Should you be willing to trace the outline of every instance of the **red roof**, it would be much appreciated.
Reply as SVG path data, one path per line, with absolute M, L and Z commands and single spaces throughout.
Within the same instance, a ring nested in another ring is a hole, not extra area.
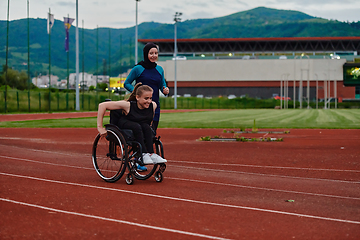
M 223 42 L 229 41 L 227 42 L 235 41 L 239 42 L 240 41 L 313 41 L 319 41 L 340 40 L 360 40 L 360 37 L 282 37 L 278 38 L 212 38 L 190 39 L 177 39 L 178 42 Z M 143 43 L 152 42 L 172 42 L 175 40 L 173 39 L 139 39 L 138 41 Z

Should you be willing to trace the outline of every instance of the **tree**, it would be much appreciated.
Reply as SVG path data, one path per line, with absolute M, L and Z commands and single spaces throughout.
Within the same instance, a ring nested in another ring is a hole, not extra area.
M 97 89 L 99 89 L 103 91 L 105 91 L 108 86 L 106 83 L 98 83 L 97 85 Z
M 5 75 L 6 67 L 7 66 L 3 65 L 3 69 L 0 76 L 0 84 L 1 86 L 6 84 L 12 88 L 20 90 L 23 90 L 28 89 L 28 76 L 26 72 L 24 71 L 19 72 L 19 71 L 13 69 L 8 67 L 7 70 L 6 83 L 5 80 Z M 30 87 L 31 89 L 35 87 L 32 83 L 30 83 Z

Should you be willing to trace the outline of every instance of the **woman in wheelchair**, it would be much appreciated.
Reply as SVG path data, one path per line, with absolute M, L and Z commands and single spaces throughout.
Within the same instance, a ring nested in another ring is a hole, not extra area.
M 100 103 L 98 109 L 97 124 L 97 128 L 100 134 L 103 135 L 107 133 L 106 129 L 103 126 L 103 120 L 106 110 L 122 110 L 123 116 L 118 121 L 117 125 L 122 129 L 130 129 L 132 130 L 136 141 L 140 143 L 142 151 L 142 159 L 144 164 L 158 164 L 167 162 L 166 160 L 154 152 L 153 147 L 153 131 L 151 126 L 157 104 L 152 101 L 152 97 L 153 91 L 151 87 L 137 83 L 134 89 L 128 100 L 116 101 L 112 102 L 112 101 Z

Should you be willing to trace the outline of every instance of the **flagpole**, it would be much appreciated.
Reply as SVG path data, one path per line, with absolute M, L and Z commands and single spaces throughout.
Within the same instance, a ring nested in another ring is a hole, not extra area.
M 109 27 L 109 57 L 108 55 L 109 59 L 108 67 L 109 83 L 108 91 L 109 93 L 109 99 L 110 97 L 110 85 L 111 69 L 111 30 Z
M 27 17 L 28 37 L 27 35 L 28 39 L 28 110 L 30 113 L 30 84 L 31 80 L 30 75 L 30 44 L 30 32 L 29 15 L 29 0 L 27 0 Z
M 67 53 L 67 85 L 66 102 L 66 109 L 69 110 L 69 101 L 68 103 L 69 99 L 68 100 L 69 92 L 69 53 L 70 51 L 69 47 L 68 46 Z M 69 34 L 70 33 L 66 32 L 67 36 L 66 37 L 68 38 Z M 69 20 L 69 13 L 68 15 L 68 22 Z M 68 39 L 65 40 L 69 42 L 69 39 Z M 68 31 L 71 29 L 66 30 Z M 67 42 L 64 43 L 67 44 Z M 69 46 L 71 44 L 67 45 Z
M 82 85 L 81 83 L 82 89 L 82 108 L 84 111 L 84 89 L 85 91 L 84 86 L 84 65 L 85 67 L 84 62 L 85 58 L 84 57 L 84 20 L 82 20 Z
M 78 0 L 76 0 L 76 82 L 75 86 L 76 92 L 76 111 L 78 111 L 80 110 L 79 101 L 79 38 L 78 21 Z
M 50 92 L 51 92 L 50 88 L 51 84 L 51 29 L 49 25 L 49 112 L 51 112 L 51 97 Z M 51 11 L 49 7 L 49 18 L 51 21 Z
M 98 67 L 98 36 L 99 38 L 98 31 L 99 29 L 97 25 L 96 36 L 96 88 L 95 86 L 96 94 L 96 102 L 98 105 L 98 74 L 99 76 Z
M 122 74 L 122 34 L 120 34 L 120 74 Z

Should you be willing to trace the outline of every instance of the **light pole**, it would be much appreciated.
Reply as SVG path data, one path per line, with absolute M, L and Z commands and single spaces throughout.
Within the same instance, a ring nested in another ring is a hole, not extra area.
M 78 0 L 76 0 L 76 37 L 76 81 L 75 85 L 76 95 L 76 106 L 75 110 L 78 111 L 80 111 L 80 105 L 79 88 L 79 37 L 78 20 Z
M 138 2 L 141 0 L 135 0 L 136 2 L 136 19 L 135 34 L 135 64 L 137 64 L 138 60 Z
M 175 62 L 174 69 L 174 109 L 177 109 L 177 22 L 181 21 L 180 15 L 181 17 L 182 13 L 180 12 L 176 12 L 174 16 L 174 22 L 175 20 L 174 27 L 174 64 Z

